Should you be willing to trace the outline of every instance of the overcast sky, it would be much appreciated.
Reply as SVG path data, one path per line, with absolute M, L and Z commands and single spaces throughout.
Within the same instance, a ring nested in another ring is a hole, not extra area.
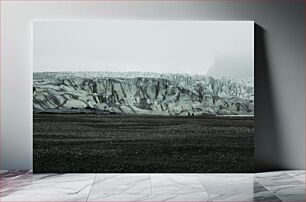
M 200 74 L 206 74 L 209 68 L 213 66 L 216 58 L 224 57 L 243 58 L 253 58 L 254 46 L 253 22 L 233 21 L 70 21 L 42 22 L 34 22 L 34 72 L 51 71 L 129 71 L 181 73 Z M 250 66 L 244 68 L 252 68 L 253 60 Z

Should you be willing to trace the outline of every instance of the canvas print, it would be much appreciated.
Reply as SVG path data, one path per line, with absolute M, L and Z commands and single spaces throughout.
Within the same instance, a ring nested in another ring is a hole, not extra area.
M 69 172 L 134 173 L 197 173 L 254 172 L 254 23 L 249 21 L 123 21 L 109 20 L 107 21 L 37 21 L 33 23 L 34 59 L 33 80 L 33 165 L 35 173 L 53 172 L 62 173 Z

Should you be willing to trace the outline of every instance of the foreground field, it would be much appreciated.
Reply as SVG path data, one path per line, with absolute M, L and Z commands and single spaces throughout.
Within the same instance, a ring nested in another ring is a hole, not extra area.
M 164 172 L 186 173 L 193 172 L 253 172 L 254 154 L 254 117 L 177 117 L 155 116 L 135 116 L 80 114 L 34 114 L 34 172 L 143 172 L 147 173 Z

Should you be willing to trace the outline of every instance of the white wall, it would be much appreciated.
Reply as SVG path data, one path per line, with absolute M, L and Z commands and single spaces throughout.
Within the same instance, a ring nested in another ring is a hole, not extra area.
M 41 2 L 21 1 L 1 1 L 1 148 L 1 169 L 32 169 L 32 163 L 32 30 L 32 20 L 79 19 L 106 19 L 177 20 L 250 20 L 262 27 L 260 41 L 256 41 L 257 46 L 264 47 L 259 53 L 266 53 L 262 57 L 265 61 L 258 61 L 255 72 L 256 78 L 256 136 L 255 141 L 256 163 L 259 168 L 272 169 L 282 168 L 289 169 L 303 169 L 305 165 L 305 91 L 304 78 L 305 74 L 304 7 L 303 0 L 288 1 L 259 1 L 253 0 L 239 1 L 231 0 L 225 1 L 219 0 L 215 1 L 169 1 L 165 2 L 159 1 L 74 1 L 61 2 L 49 1 Z

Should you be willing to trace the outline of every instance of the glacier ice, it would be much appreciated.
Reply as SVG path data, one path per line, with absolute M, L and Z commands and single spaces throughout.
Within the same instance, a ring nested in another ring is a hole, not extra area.
M 68 113 L 77 112 L 107 114 L 136 114 L 159 115 L 178 115 L 182 116 L 195 115 L 254 115 L 254 83 L 253 79 L 244 79 L 244 80 L 220 78 L 218 79 L 203 75 L 173 74 L 168 74 L 148 72 L 35 72 L 33 76 L 33 106 L 34 112 L 45 112 Z

